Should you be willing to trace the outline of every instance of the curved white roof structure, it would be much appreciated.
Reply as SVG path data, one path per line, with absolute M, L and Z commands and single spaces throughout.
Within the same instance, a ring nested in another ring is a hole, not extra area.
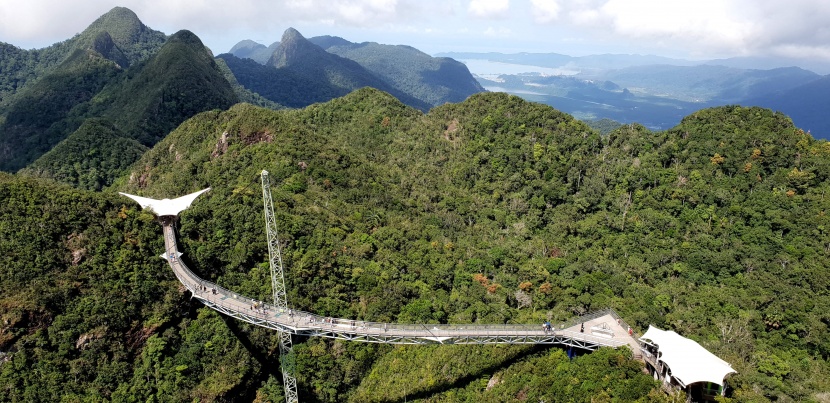
M 130 198 L 140 204 L 143 209 L 151 211 L 158 216 L 176 216 L 180 212 L 190 206 L 193 201 L 201 194 L 211 189 L 212 188 L 207 188 L 200 191 L 193 193 L 174 199 L 166 199 L 159 200 L 142 197 L 119 192 L 119 194 Z
M 639 339 L 648 343 L 656 345 L 661 354 L 659 360 L 664 362 L 671 370 L 672 376 L 679 380 L 682 384 L 687 385 L 698 382 L 711 382 L 716 384 L 723 385 L 723 380 L 728 374 L 737 372 L 728 363 L 713 354 L 694 341 L 681 336 L 673 331 L 665 331 L 650 325 L 648 331 Z

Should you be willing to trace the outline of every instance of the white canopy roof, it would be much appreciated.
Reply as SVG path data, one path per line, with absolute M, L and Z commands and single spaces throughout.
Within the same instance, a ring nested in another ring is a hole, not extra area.
M 176 216 L 180 212 L 190 206 L 191 203 L 201 194 L 211 189 L 209 188 L 174 199 L 166 199 L 159 200 L 142 197 L 119 192 L 119 194 L 130 198 L 140 204 L 143 209 L 152 211 L 155 214 L 160 217 L 169 215 Z
M 670 367 L 672 375 L 679 380 L 682 384 L 687 385 L 698 382 L 710 382 L 721 385 L 726 375 L 736 372 L 730 365 L 701 346 L 696 342 L 681 336 L 673 331 L 665 331 L 650 325 L 648 330 L 640 339 L 658 346 L 658 351 L 663 354 L 658 358 Z

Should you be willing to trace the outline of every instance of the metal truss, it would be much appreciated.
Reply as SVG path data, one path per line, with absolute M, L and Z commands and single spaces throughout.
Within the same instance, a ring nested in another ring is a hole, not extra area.
M 558 326 L 559 330 L 546 331 L 535 325 L 509 324 L 496 325 L 420 324 L 403 324 L 370 322 L 347 319 L 325 317 L 261 302 L 226 289 L 198 277 L 180 260 L 172 227 L 169 222 L 163 220 L 167 253 L 161 256 L 167 260 L 177 277 L 193 295 L 205 305 L 221 313 L 251 324 L 278 331 L 282 334 L 335 339 L 371 343 L 424 345 L 431 344 L 479 345 L 488 344 L 543 344 L 564 346 L 593 351 L 601 347 L 617 348 L 627 344 L 625 341 L 592 335 L 566 329 L 574 324 L 609 314 L 618 318 L 613 310 L 605 310 L 586 315 Z
M 268 172 L 263 169 L 261 176 L 263 196 L 264 214 L 269 255 L 269 263 L 271 275 L 273 304 L 279 311 L 284 312 L 288 310 L 287 298 L 284 277 L 284 269 L 272 200 Z M 295 367 L 291 331 L 278 331 L 281 368 L 283 376 L 287 403 L 293 403 L 298 402 L 298 393 L 294 373 Z

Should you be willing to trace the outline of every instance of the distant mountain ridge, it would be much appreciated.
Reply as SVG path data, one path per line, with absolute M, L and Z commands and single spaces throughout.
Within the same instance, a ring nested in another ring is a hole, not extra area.
M 249 58 L 261 64 L 266 64 L 276 50 L 279 45 L 279 42 L 275 42 L 268 46 L 263 45 L 251 40 L 243 40 L 232 47 L 228 53 L 240 58 Z
M 735 104 L 768 106 L 783 111 L 792 117 L 797 126 L 812 130 L 814 136 L 830 139 L 830 99 L 822 95 L 821 89 L 826 87 L 822 76 L 804 68 L 787 65 L 791 59 L 738 58 L 708 61 L 694 61 L 638 55 L 595 55 L 575 57 L 560 54 L 522 53 L 511 54 L 495 53 L 465 53 L 458 52 L 440 54 L 462 59 L 485 72 L 476 77 L 487 90 L 503 91 L 534 101 L 548 104 L 587 121 L 606 118 L 625 123 L 641 123 L 654 130 L 665 130 L 677 125 L 684 116 L 706 107 Z M 526 69 L 532 72 L 516 74 L 521 69 L 517 66 L 533 66 Z
M 830 97 L 830 74 L 805 84 L 792 88 L 747 99 L 740 103 L 750 106 L 759 106 L 783 112 L 792 118 L 797 125 L 803 129 L 811 132 L 814 137 L 830 139 Z
M 830 74 L 830 63 L 820 61 L 789 58 L 755 57 L 737 57 L 721 59 L 699 60 L 693 60 L 652 55 L 628 54 L 602 54 L 579 56 L 573 56 L 557 53 L 530 53 L 526 52 L 512 53 L 490 52 L 441 52 L 434 55 L 440 57 L 450 57 L 460 61 L 470 59 L 544 67 L 561 67 L 565 65 L 590 70 L 605 70 L 620 69 L 628 67 L 650 65 L 697 66 L 707 65 L 729 67 L 739 69 L 748 69 L 769 70 L 788 67 L 798 67 L 821 74 Z
M 290 28 L 285 31 L 274 52 L 263 68 L 224 55 L 220 55 L 237 78 L 238 82 L 247 88 L 279 104 L 295 107 L 300 107 L 342 96 L 362 87 L 372 87 L 388 92 L 410 106 L 423 110 L 429 109 L 430 105 L 395 87 L 354 61 L 329 53 L 306 39 L 296 29 Z M 306 87 L 305 91 L 297 90 Z
M 372 42 L 353 43 L 339 37 L 316 37 L 308 40 L 329 52 L 353 60 L 406 92 L 435 106 L 448 102 L 453 103 L 461 102 L 472 94 L 484 91 L 483 87 L 476 81 L 464 64 L 451 58 L 433 57 L 412 47 L 403 45 L 385 45 Z
M 460 102 L 473 94 L 484 90 L 462 63 L 446 58 L 435 58 L 408 46 L 383 45 L 371 42 L 356 44 L 339 37 L 327 36 L 305 38 L 293 28 L 288 28 L 281 40 L 272 45 L 275 49 L 269 60 L 263 64 L 288 71 L 317 82 L 322 89 L 308 94 L 334 91 L 338 93 L 344 88 L 351 90 L 364 86 L 371 86 L 391 93 L 409 105 L 422 110 L 449 102 Z M 231 67 L 240 83 L 257 86 L 251 89 L 259 93 L 274 93 L 287 92 L 271 85 L 261 76 L 274 74 L 256 67 L 241 60 L 233 61 L 224 55 L 220 55 Z M 246 39 L 232 48 L 230 54 L 239 59 L 250 59 L 262 63 L 258 52 L 265 52 L 265 46 Z M 285 98 L 275 99 L 269 98 L 276 102 L 291 105 Z M 294 101 L 294 106 L 305 106 Z M 239 79 L 243 74 L 247 79 Z
M 652 95 L 664 96 L 685 101 L 700 102 L 714 101 L 726 104 L 739 102 L 747 98 L 799 86 L 820 78 L 818 74 L 797 67 L 781 68 L 769 70 L 751 70 L 711 65 L 689 66 L 655 65 L 643 65 L 624 68 L 594 75 L 599 78 L 616 83 L 622 87 L 633 89 Z
M 592 70 L 610 70 L 636 66 L 664 64 L 668 65 L 685 66 L 698 64 L 692 61 L 651 55 L 623 54 L 606 54 L 579 56 L 573 56 L 556 53 L 530 53 L 524 52 L 507 54 L 496 52 L 481 53 L 477 52 L 443 52 L 435 55 L 439 57 L 447 57 L 460 60 L 474 59 L 505 63 L 552 68 L 563 67 Z

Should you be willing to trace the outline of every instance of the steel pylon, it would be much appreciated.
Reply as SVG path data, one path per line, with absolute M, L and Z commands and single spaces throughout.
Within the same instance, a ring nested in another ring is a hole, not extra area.
M 264 210 L 272 285 L 273 303 L 280 312 L 289 312 L 287 301 L 284 277 L 284 269 L 281 254 L 281 247 L 279 241 L 270 188 L 270 182 L 267 170 L 263 170 L 261 174 Z M 291 333 L 284 331 L 278 331 L 281 369 L 284 381 L 286 403 L 298 403 L 297 383 L 294 374 L 295 369 Z

